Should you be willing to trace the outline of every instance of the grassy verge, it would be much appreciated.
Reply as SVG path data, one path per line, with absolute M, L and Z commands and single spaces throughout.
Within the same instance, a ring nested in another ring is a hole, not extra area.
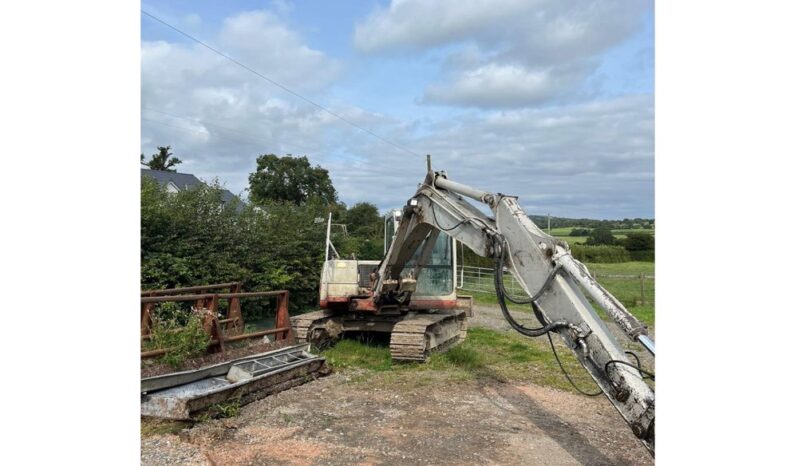
M 426 364 L 391 362 L 389 347 L 374 342 L 350 340 L 344 340 L 322 353 L 335 370 L 350 371 L 358 376 L 352 378 L 353 383 L 382 384 L 397 387 L 414 388 L 435 382 L 440 382 L 441 378 L 449 381 L 487 379 L 502 381 L 525 381 L 575 392 L 561 372 L 545 338 L 531 339 L 512 332 L 503 332 L 478 327 L 469 329 L 466 340 L 445 352 L 434 353 Z M 569 350 L 558 344 L 558 353 L 566 368 L 580 387 L 586 390 L 591 390 L 596 386 Z
M 655 272 L 655 262 L 648 262 L 630 261 L 632 262 L 614 263 L 591 263 L 585 264 L 592 274 L 596 274 L 600 275 L 605 274 L 613 274 L 636 275 L 642 273 L 648 275 L 653 275 Z
M 618 279 L 617 283 L 601 283 L 615 296 L 622 302 L 629 312 L 649 326 L 653 326 L 655 322 L 655 313 L 653 304 L 654 294 L 653 287 L 645 292 L 646 304 L 640 304 L 637 300 L 639 296 L 639 283 L 633 286 Z M 495 294 L 474 292 L 468 292 L 468 294 L 473 296 L 475 304 L 494 307 L 498 308 L 498 303 Z M 513 311 L 532 313 L 531 306 L 527 305 L 519 305 L 507 302 L 508 308 Z M 611 321 L 611 318 L 607 315 L 598 307 L 597 311 L 603 320 Z M 615 292 L 610 289 L 615 287 Z M 618 292 L 619 289 L 624 292 Z
M 643 301 L 641 297 L 640 281 L 637 279 L 602 277 L 602 274 L 607 275 L 620 274 L 624 275 L 641 273 L 648 274 L 653 274 L 653 263 L 643 262 L 630 262 L 615 264 L 588 264 L 588 269 L 594 274 L 599 274 L 598 282 L 603 286 L 625 306 L 630 312 L 647 325 L 653 326 L 655 315 L 655 282 L 651 279 L 643 279 Z M 499 307 L 495 293 L 487 293 L 463 291 L 463 294 L 468 294 L 473 296 L 475 304 L 494 307 Z M 508 302 L 508 308 L 514 311 L 531 312 L 530 305 L 518 305 Z M 610 317 L 597 307 L 598 314 L 605 320 L 610 320 Z
M 474 303 L 482 305 L 498 307 L 498 301 L 495 293 L 488 293 L 467 291 L 463 291 L 461 294 L 471 295 L 473 297 Z M 531 312 L 531 305 L 520 305 L 505 301 L 509 309 L 514 311 Z

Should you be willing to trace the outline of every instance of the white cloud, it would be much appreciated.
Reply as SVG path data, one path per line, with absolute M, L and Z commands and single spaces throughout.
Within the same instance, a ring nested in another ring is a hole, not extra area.
M 653 96 L 644 96 L 564 105 L 494 111 L 462 110 L 437 119 L 422 116 L 412 121 L 403 121 L 322 97 L 339 76 L 341 64 L 309 46 L 279 18 L 268 12 L 249 12 L 228 19 L 207 41 L 244 63 L 322 103 L 349 120 L 417 152 L 432 154 L 435 169 L 446 169 L 453 179 L 484 189 L 517 195 L 528 213 L 550 213 L 563 216 L 614 217 L 653 215 Z M 370 201 L 385 209 L 402 206 L 424 176 L 424 157 L 415 158 L 353 128 L 330 115 L 291 96 L 202 47 L 182 42 L 146 41 L 142 43 L 142 153 L 152 154 L 156 145 L 172 145 L 175 154 L 186 162 L 178 168 L 206 179 L 217 177 L 236 193 L 248 187 L 247 175 L 255 169 L 255 156 L 265 153 L 308 155 L 312 163 L 327 167 L 343 202 Z M 560 81 L 567 72 L 578 79 L 582 70 L 571 62 L 532 67 L 521 61 L 497 58 L 513 47 L 489 48 L 476 42 L 448 61 L 450 89 L 431 87 L 426 98 L 481 105 L 480 89 L 493 92 L 482 106 L 515 106 L 519 94 L 526 105 L 568 89 Z
M 600 102 L 577 104 L 551 108 L 469 113 L 433 125 L 429 135 L 413 141 L 402 141 L 421 152 L 432 154 L 434 169 L 445 169 L 453 180 L 487 190 L 520 196 L 520 201 L 528 213 L 551 213 L 558 216 L 615 217 L 653 215 L 654 131 L 654 110 L 652 96 L 635 96 Z M 424 160 L 387 150 L 377 142 L 361 140 L 345 145 L 351 153 L 369 154 L 355 161 L 329 161 L 336 188 L 347 202 L 367 198 L 384 208 L 401 206 L 412 194 L 424 175 Z M 383 125 L 382 131 L 401 131 L 403 127 Z
M 590 55 L 627 36 L 639 23 L 641 13 L 653 3 L 637 0 L 596 0 L 588 2 L 583 0 L 444 0 L 433 2 L 421 0 L 393 0 L 388 9 L 378 9 L 355 28 L 354 43 L 361 51 L 372 52 L 387 50 L 401 50 L 426 49 L 459 42 L 475 42 L 486 48 L 504 48 L 513 55 L 537 61 L 557 62 Z
M 571 91 L 598 65 L 595 56 L 626 39 L 641 24 L 642 12 L 651 6 L 651 2 L 636 0 L 603 0 L 590 2 L 569 0 L 448 0 L 433 2 L 418 0 L 394 0 L 387 9 L 378 9 L 355 28 L 354 41 L 356 47 L 367 53 L 389 52 L 394 53 L 425 51 L 445 47 L 445 63 L 450 67 L 445 80 L 426 88 L 426 100 L 456 105 L 505 107 L 539 103 L 559 96 L 567 86 Z
M 444 0 L 433 2 L 418 0 L 394 0 L 387 9 L 378 9 L 365 21 L 357 25 L 354 38 L 354 45 L 364 51 L 370 52 L 388 49 L 405 48 L 426 48 L 480 35 L 493 36 L 495 23 L 509 19 L 528 10 L 532 4 L 541 3 L 527 0 Z
M 328 123 L 327 115 L 296 100 L 278 88 L 198 44 L 157 41 L 142 41 L 142 152 L 149 154 L 155 152 L 155 146 L 171 144 L 177 155 L 187 161 L 179 168 L 209 178 L 217 176 L 228 181 L 230 188 L 237 192 L 244 189 L 248 170 L 254 168 L 255 156 L 267 152 L 318 153 L 323 140 L 320 134 L 323 126 L 338 127 L 340 122 Z M 215 37 L 205 38 L 211 45 L 276 81 L 300 92 L 309 93 L 325 88 L 335 79 L 341 67 L 340 63 L 305 45 L 301 37 L 268 10 L 242 13 L 226 19 Z
M 515 64 L 498 64 L 490 63 L 474 69 L 469 69 L 457 74 L 451 83 L 430 85 L 425 92 L 424 101 L 469 105 L 480 107 L 521 107 L 543 102 L 568 90 L 573 83 L 584 74 L 580 69 L 569 70 L 563 67 L 552 67 L 531 69 Z

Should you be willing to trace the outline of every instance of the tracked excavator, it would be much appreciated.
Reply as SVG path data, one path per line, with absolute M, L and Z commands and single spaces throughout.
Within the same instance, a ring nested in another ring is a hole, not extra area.
M 515 196 L 486 192 L 450 180 L 445 171 L 433 171 L 428 155 L 426 177 L 402 210 L 393 211 L 386 218 L 385 255 L 381 261 L 348 260 L 339 258 L 330 238 L 330 224 L 328 220 L 326 259 L 322 272 L 320 292 L 320 310 L 291 318 L 297 339 L 324 348 L 351 332 L 379 332 L 389 334 L 392 359 L 399 361 L 424 361 L 432 351 L 444 350 L 465 339 L 471 308 L 470 298 L 456 294 L 457 242 L 481 256 L 493 259 L 495 292 L 503 315 L 513 329 L 531 338 L 558 334 L 652 455 L 654 451 L 654 391 L 645 379 L 650 373 L 641 368 L 637 356 L 634 363 L 597 313 L 590 301 L 603 309 L 631 340 L 638 343 L 654 356 L 655 346 L 645 326 L 593 278 L 585 266 L 573 257 L 566 243 L 547 234 L 534 224 L 520 206 Z M 530 305 L 539 325 L 530 327 L 519 321 L 508 310 L 507 301 Z M 514 296 L 506 291 L 503 276 L 508 271 L 516 280 L 526 296 Z M 491 215 L 487 215 L 470 203 L 466 198 L 485 204 Z

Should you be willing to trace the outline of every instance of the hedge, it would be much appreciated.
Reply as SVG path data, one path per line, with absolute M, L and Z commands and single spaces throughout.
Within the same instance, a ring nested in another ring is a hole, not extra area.
M 630 253 L 624 248 L 620 246 L 596 245 L 587 245 L 573 244 L 571 248 L 572 255 L 578 260 L 582 262 L 597 263 L 620 263 L 632 260 Z
M 653 262 L 655 261 L 655 250 L 646 250 L 644 251 L 629 251 L 632 260 L 636 261 Z

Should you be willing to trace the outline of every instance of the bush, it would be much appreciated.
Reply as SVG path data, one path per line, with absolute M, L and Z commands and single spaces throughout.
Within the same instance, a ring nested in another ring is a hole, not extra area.
M 613 245 L 617 244 L 617 240 L 614 236 L 610 228 L 606 227 L 600 227 L 592 230 L 587 240 L 586 245 Z
M 237 281 L 242 281 L 245 291 L 288 289 L 292 295 L 289 301 L 292 311 L 314 305 L 318 300 L 318 289 L 324 246 L 325 225 L 314 224 L 314 217 L 324 217 L 329 206 L 317 200 L 312 200 L 301 206 L 286 202 L 265 203 L 260 207 L 222 202 L 222 188 L 217 184 L 201 185 L 172 194 L 152 179 L 143 176 L 141 184 L 141 287 L 145 290 Z M 274 314 L 274 304 L 270 299 L 250 299 L 243 302 L 244 320 Z
M 655 250 L 648 250 L 646 251 L 629 251 L 630 256 L 633 261 L 654 262 L 655 260 Z
M 184 326 L 188 324 L 189 319 L 191 316 L 191 307 L 189 302 L 164 302 L 162 303 L 158 303 L 153 310 L 152 315 L 153 320 L 159 322 L 173 322 L 179 326 Z
M 333 222 L 348 224 L 351 228 L 348 237 L 335 228 L 333 240 L 343 258 L 353 253 L 360 259 L 381 259 L 383 251 L 382 222 L 374 205 L 360 203 L 347 210 L 344 204 L 331 204 L 317 198 L 310 198 L 302 204 L 263 200 L 258 205 L 223 202 L 222 189 L 218 184 L 200 185 L 174 193 L 167 192 L 165 188 L 147 176 L 141 180 L 141 285 L 144 290 L 240 281 L 245 291 L 262 291 L 286 289 L 290 292 L 290 311 L 294 312 L 318 305 L 319 282 L 323 260 L 326 223 L 315 223 L 316 218 L 327 219 L 327 213 L 333 211 Z M 242 311 L 245 320 L 274 315 L 274 301 L 265 298 L 243 300 Z
M 602 263 L 618 263 L 630 261 L 631 257 L 629 252 L 621 246 L 595 245 L 581 245 L 577 244 L 571 246 L 571 252 L 574 257 L 581 262 Z
M 166 320 L 156 320 L 152 329 L 151 344 L 157 348 L 170 349 L 160 360 L 174 368 L 179 368 L 186 360 L 204 353 L 210 341 L 210 337 L 203 328 L 200 317 L 192 312 L 186 319 L 185 326 L 176 317 Z
M 655 245 L 654 236 L 646 232 L 632 232 L 627 234 L 625 239 L 622 241 L 622 245 L 629 251 L 654 251 Z

